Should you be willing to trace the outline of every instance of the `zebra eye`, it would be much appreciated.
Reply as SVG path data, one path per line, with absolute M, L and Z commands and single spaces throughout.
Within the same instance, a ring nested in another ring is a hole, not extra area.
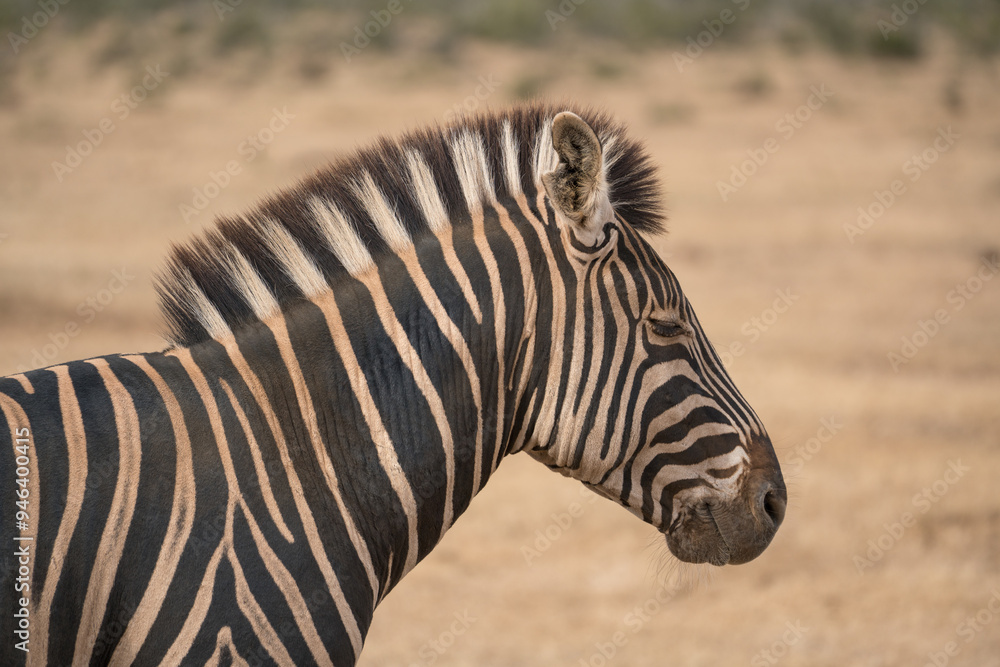
M 657 320 L 649 319 L 649 325 L 652 333 L 663 338 L 674 338 L 687 334 L 687 329 L 683 324 L 673 321 Z

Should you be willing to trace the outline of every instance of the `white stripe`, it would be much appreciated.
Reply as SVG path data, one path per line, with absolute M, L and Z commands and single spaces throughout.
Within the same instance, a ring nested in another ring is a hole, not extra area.
M 535 142 L 534 153 L 534 171 L 533 178 L 538 187 L 539 191 L 544 191 L 541 181 L 542 175 L 552 171 L 558 166 L 559 159 L 553 144 L 551 131 L 552 119 L 547 119 L 542 129 L 537 133 Z
M 446 210 L 442 201 L 431 171 L 419 152 L 412 150 L 407 153 L 407 163 L 412 183 L 413 192 L 431 231 L 437 233 L 450 225 Z
M 369 172 L 364 171 L 358 181 L 354 183 L 352 190 L 362 203 L 375 225 L 380 235 L 386 242 L 390 249 L 397 253 L 411 246 L 412 242 L 408 232 L 400 222 L 392 208 L 374 182 Z
M 174 268 L 175 283 L 169 288 L 169 296 L 178 306 L 181 311 L 194 314 L 198 321 L 206 330 L 210 337 L 217 340 L 232 336 L 231 330 L 223 317 L 197 284 L 188 269 L 177 264 Z
M 505 119 L 502 126 L 502 151 L 506 185 L 511 195 L 516 197 L 522 193 L 521 182 L 521 178 L 519 170 L 518 153 L 516 140 L 509 119 Z
M 223 263 L 235 287 L 248 303 L 258 319 L 263 320 L 280 310 L 280 306 L 268 287 L 238 248 L 228 242 L 217 250 L 219 259 Z
M 358 274 L 370 268 L 374 263 L 369 251 L 351 223 L 333 203 L 314 196 L 309 203 L 311 210 L 319 222 L 319 228 L 328 244 L 329 249 L 333 251 L 348 272 L 352 274 Z
M 475 212 L 481 210 L 483 201 L 495 202 L 496 198 L 481 136 L 462 130 L 453 136 L 451 143 L 453 162 L 462 188 L 463 194 L 470 212 Z
M 452 228 L 431 172 L 419 152 L 411 151 L 406 155 L 415 195 L 430 229 L 437 235 L 450 237 Z M 446 264 L 456 279 L 477 323 L 481 323 L 482 319 L 481 308 L 470 280 L 456 254 L 453 238 L 442 242 L 442 251 Z
M 276 220 L 267 217 L 259 226 L 263 239 L 288 276 L 294 281 L 299 290 L 309 298 L 331 289 L 320 270 L 287 229 Z
M 617 146 L 619 135 L 605 133 L 601 138 L 603 170 L 606 174 L 616 161 L 621 158 L 623 154 L 621 151 L 617 150 Z
M 381 465 L 400 503 L 406 518 L 408 537 L 404 570 L 404 575 L 416 565 L 419 553 L 418 518 L 417 505 L 412 488 L 399 461 L 397 449 L 387 430 L 363 372 L 352 373 L 347 374 L 351 389 L 357 400 Z M 324 311 L 330 331 L 343 332 L 345 327 L 339 306 L 335 299 L 334 293 L 330 292 L 316 304 Z M 332 339 L 336 351 L 347 368 L 357 369 L 361 368 L 349 336 L 336 336 Z M 344 509 L 341 514 L 349 515 Z

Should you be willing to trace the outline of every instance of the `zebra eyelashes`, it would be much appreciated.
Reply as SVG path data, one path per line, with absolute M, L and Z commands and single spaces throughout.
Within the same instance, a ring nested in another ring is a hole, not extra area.
M 647 320 L 648 328 L 652 335 L 651 338 L 656 339 L 668 340 L 672 341 L 683 336 L 689 335 L 690 331 L 688 327 L 684 323 L 674 320 L 660 319 L 651 317 Z

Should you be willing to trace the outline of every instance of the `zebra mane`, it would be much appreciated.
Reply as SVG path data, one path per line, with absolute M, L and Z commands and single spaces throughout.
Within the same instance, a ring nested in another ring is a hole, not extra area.
M 616 212 L 641 232 L 656 233 L 662 230 L 659 189 L 654 167 L 641 144 L 625 135 L 625 127 L 605 112 L 566 105 L 529 104 L 460 118 L 451 124 L 414 130 L 397 139 L 380 138 L 372 145 L 326 166 L 295 186 L 271 196 L 243 215 L 219 217 L 211 229 L 184 245 L 174 246 L 166 268 L 158 275 L 156 286 L 167 327 L 166 338 L 177 347 L 226 336 L 242 325 L 271 316 L 287 303 L 328 291 L 338 278 L 367 270 L 383 254 L 404 251 L 422 234 L 434 233 L 447 225 L 470 224 L 470 212 L 491 201 L 504 201 L 523 193 L 531 201 L 541 188 L 541 175 L 555 168 L 558 160 L 551 143 L 551 120 L 561 110 L 575 111 L 594 129 L 602 143 L 610 199 Z

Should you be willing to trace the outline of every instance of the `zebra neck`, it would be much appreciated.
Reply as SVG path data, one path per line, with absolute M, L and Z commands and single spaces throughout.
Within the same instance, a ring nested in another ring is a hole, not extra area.
M 516 439 L 518 372 L 524 372 L 525 292 L 513 247 L 496 241 L 489 216 L 470 228 L 422 245 L 411 253 L 385 258 L 374 271 L 341 282 L 331 292 L 288 308 L 282 316 L 236 331 L 231 342 L 215 343 L 237 397 L 245 391 L 252 432 L 260 432 L 273 450 L 263 458 L 283 461 L 273 467 L 288 480 L 269 480 L 269 484 L 295 490 L 294 472 L 315 517 L 334 509 L 338 519 L 317 520 L 326 544 L 337 544 L 336 561 L 356 567 L 351 578 L 369 582 L 365 591 L 377 602 L 433 548 L 482 487 Z

